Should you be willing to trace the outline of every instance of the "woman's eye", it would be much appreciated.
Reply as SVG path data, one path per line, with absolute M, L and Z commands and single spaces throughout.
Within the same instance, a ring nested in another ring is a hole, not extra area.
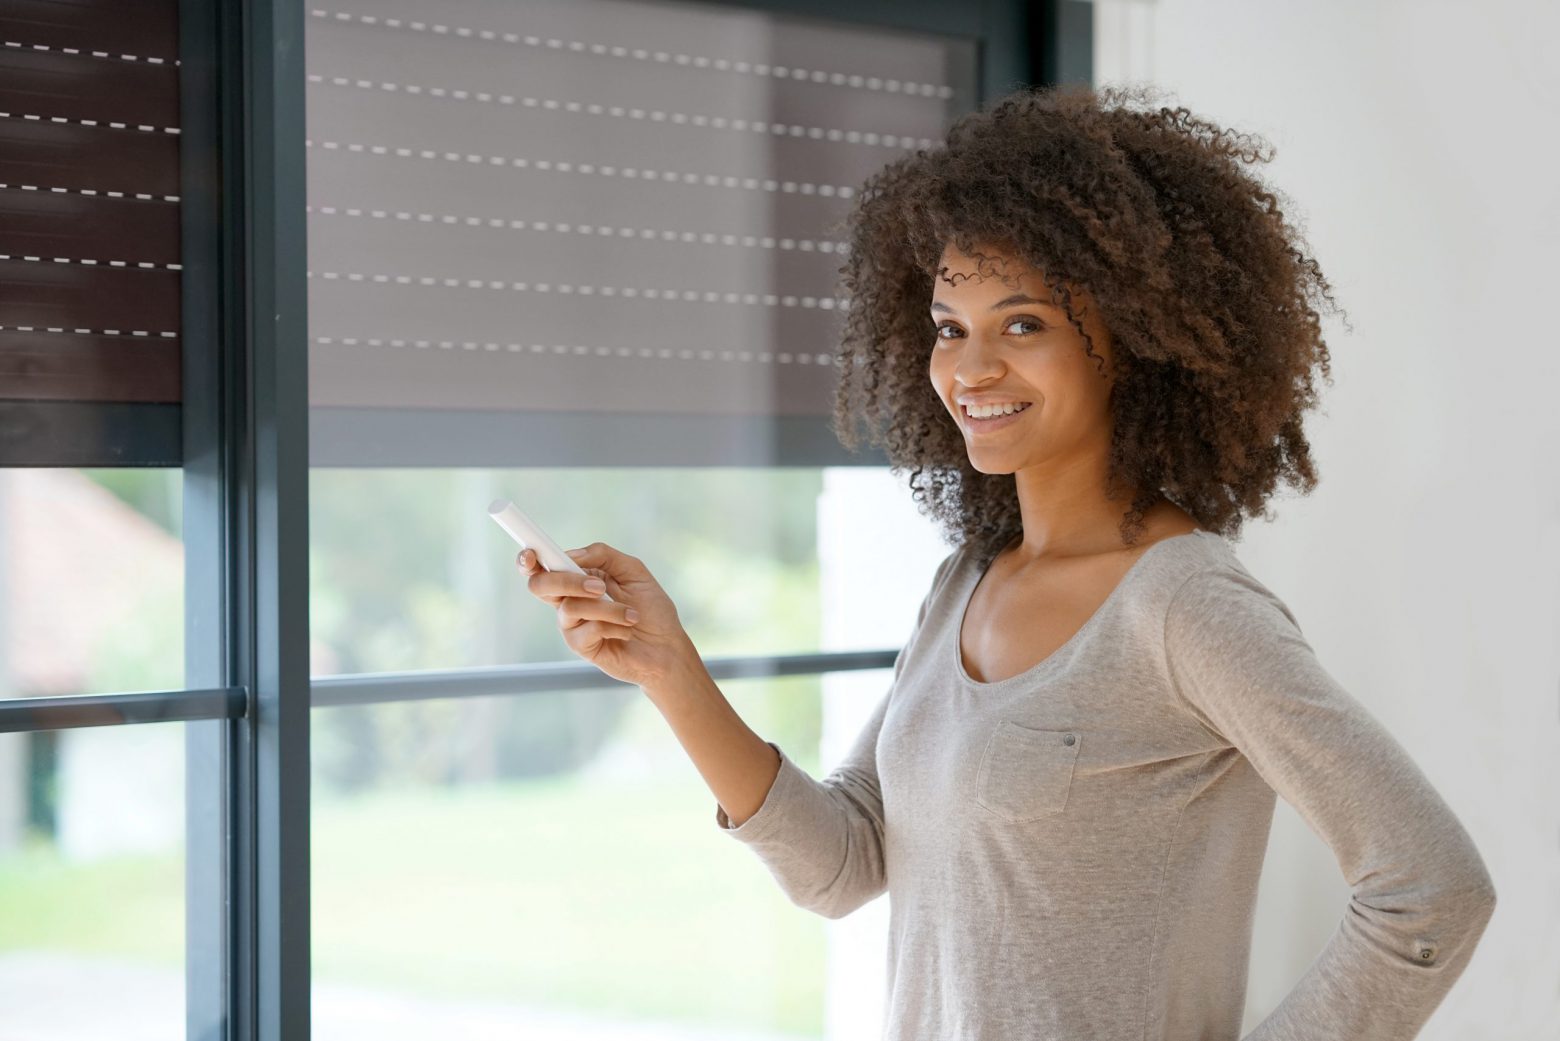
M 1034 327 L 1031 332 L 1017 334 L 1019 335 L 1033 335 L 1043 330 L 1045 326 L 1036 320 L 1025 318 L 1014 318 L 1007 323 L 1007 328 L 1020 324 Z M 950 339 L 955 337 L 941 335 L 943 331 L 950 329 L 958 331 L 958 327 L 949 323 L 944 323 L 937 326 L 935 331 L 937 338 Z

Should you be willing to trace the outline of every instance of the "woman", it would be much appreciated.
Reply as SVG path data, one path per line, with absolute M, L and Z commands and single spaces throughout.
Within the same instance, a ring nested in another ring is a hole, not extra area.
M 1248 1041 L 1337 1038 L 1382 1041 L 1413 1038 L 1466 967 L 1494 907 L 1493 882 L 1463 826 L 1390 732 L 1321 667 L 1287 606 L 1243 567 L 1229 540 L 1284 480 L 1308 492 L 1317 481 L 1301 417 L 1315 402 L 1312 372 L 1329 364 L 1314 304 L 1332 303 L 1327 282 L 1266 188 L 1240 164 L 1269 159 L 1256 140 L 1151 101 L 1144 87 L 1021 91 L 953 125 L 944 148 L 902 157 L 869 180 L 850 213 L 846 287 L 851 292 L 834 426 L 853 448 L 858 418 L 911 480 L 916 501 L 954 536 L 894 668 L 894 681 L 840 765 L 819 782 L 744 725 L 709 677 L 666 596 L 640 560 L 600 543 L 570 552 L 599 585 L 519 559 L 533 593 L 555 607 L 568 645 L 611 675 L 640 685 L 665 716 L 717 797 L 716 823 L 755 851 L 796 905 L 837 919 L 886 891 L 890 896 L 888 1039 L 1225 1040 L 1240 1036 L 1255 898 L 1276 797 L 1284 796 L 1331 848 L 1353 892 L 1329 944 Z

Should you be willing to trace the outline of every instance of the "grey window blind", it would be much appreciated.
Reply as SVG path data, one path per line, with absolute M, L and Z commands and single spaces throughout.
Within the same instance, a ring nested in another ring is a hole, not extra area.
M 23 402 L 177 402 L 181 399 L 178 27 L 178 0 L 7 0 L 0 4 L 0 406 Z M 49 441 L 29 427 L 59 414 L 0 407 L 0 427 L 8 445 Z
M 529 464 L 622 460 L 679 465 L 710 449 L 710 432 L 799 423 L 827 442 L 841 314 L 839 225 L 861 180 L 900 154 L 938 143 L 952 120 L 977 104 L 976 41 L 794 17 L 716 4 L 591 0 L 540 2 L 376 0 L 308 9 L 305 53 L 311 458 L 316 463 Z

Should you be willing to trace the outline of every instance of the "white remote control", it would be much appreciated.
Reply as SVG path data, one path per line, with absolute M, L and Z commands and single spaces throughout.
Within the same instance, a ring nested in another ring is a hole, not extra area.
M 587 574 L 543 530 L 510 501 L 503 499 L 496 499 L 488 507 L 489 516 L 501 527 L 523 548 L 532 549 L 541 565 L 549 571 L 572 571 L 579 574 Z M 612 598 L 604 591 L 599 598 L 612 602 Z

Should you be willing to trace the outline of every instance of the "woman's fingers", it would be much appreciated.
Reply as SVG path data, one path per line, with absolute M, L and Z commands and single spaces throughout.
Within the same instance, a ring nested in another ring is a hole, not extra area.
M 631 626 L 638 616 L 625 604 L 603 600 L 596 594 L 589 598 L 571 596 L 565 597 L 558 602 L 557 609 L 560 620 L 560 628 L 569 629 L 587 622 L 606 622 L 623 626 Z
M 604 621 L 619 625 L 632 625 L 638 621 L 638 612 L 624 602 L 603 599 L 604 588 L 592 588 L 606 585 L 602 569 L 590 568 L 585 575 L 567 571 L 547 571 L 536 565 L 533 556 L 529 566 L 524 558 L 528 550 L 522 552 L 520 566 L 529 574 L 528 589 L 534 595 L 558 608 L 562 628 L 571 628 L 585 621 Z
M 571 571 L 552 571 L 536 568 L 529 573 L 528 588 L 536 596 L 546 598 L 599 598 L 606 590 L 600 575 L 592 573 L 581 574 Z M 602 583 L 602 588 L 589 588 L 591 582 Z

